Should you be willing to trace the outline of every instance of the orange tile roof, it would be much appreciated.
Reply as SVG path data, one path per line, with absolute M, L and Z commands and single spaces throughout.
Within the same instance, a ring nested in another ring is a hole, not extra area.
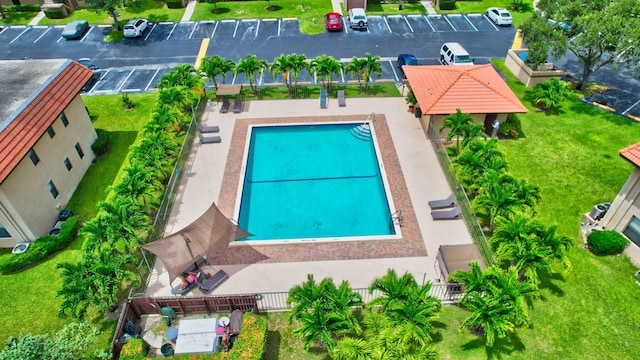
M 636 166 L 640 167 L 640 143 L 637 143 L 620 150 L 620 155 L 627 160 Z
M 522 113 L 528 111 L 496 71 L 490 63 L 485 65 L 463 66 L 404 66 L 403 69 L 410 85 L 415 95 L 423 114 L 438 114 L 442 115 L 455 113 L 458 107 L 462 112 L 471 114 L 494 113 Z
M 4 182 L 8 176 L 67 106 L 80 91 L 83 86 L 93 75 L 92 71 L 76 62 L 70 61 L 63 65 L 63 69 L 51 77 L 39 93 L 34 95 L 30 102 L 22 104 L 22 110 L 0 133 L 0 183 Z

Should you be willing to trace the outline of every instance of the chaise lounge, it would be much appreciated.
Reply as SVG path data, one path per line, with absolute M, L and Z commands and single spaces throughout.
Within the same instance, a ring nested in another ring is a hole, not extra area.
M 210 278 L 199 284 L 199 287 L 202 292 L 206 294 L 212 290 L 229 277 L 228 276 L 223 270 L 220 270 Z
M 205 126 L 200 123 L 197 123 L 197 129 L 202 133 L 215 133 L 219 132 L 219 127 L 217 126 Z
M 221 113 L 227 113 L 229 109 L 230 103 L 229 99 L 228 98 L 224 98 L 226 99 L 223 99 L 222 104 L 220 110 Z
M 454 192 L 448 198 L 440 200 L 433 200 L 428 202 L 429 205 L 431 209 L 439 209 L 453 207 L 455 204 L 456 197 Z
M 320 108 L 325 109 L 327 108 L 328 99 L 327 98 L 327 92 L 325 89 L 321 89 L 323 90 L 320 90 Z
M 220 143 L 221 141 L 221 137 L 219 136 L 214 136 L 206 137 L 201 134 L 202 133 L 198 133 L 198 138 L 199 136 L 200 143 L 206 144 L 207 143 Z
M 338 90 L 337 93 L 339 107 L 346 107 L 345 93 L 344 90 Z
M 182 289 L 182 284 L 177 285 L 177 286 L 172 288 L 171 292 L 173 295 L 180 296 L 184 295 L 195 288 L 201 282 L 204 280 L 204 275 L 201 271 L 197 271 L 197 280 L 193 283 L 186 287 L 187 288 Z M 206 263 L 206 259 L 202 257 L 199 257 L 182 272 L 181 277 L 185 277 L 191 272 L 198 270 L 202 264 Z
M 461 208 L 457 205 L 453 208 L 448 210 L 432 211 L 431 213 L 433 220 L 446 220 L 457 219 L 461 217 L 462 213 Z

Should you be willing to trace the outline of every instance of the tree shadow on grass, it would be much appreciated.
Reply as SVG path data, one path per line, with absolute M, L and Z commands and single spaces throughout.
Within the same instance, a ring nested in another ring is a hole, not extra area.
M 211 10 L 211 13 L 216 14 L 223 14 L 231 12 L 229 8 L 222 7 L 218 7 L 216 8 Z
M 561 297 L 565 296 L 565 292 L 557 284 L 557 282 L 565 282 L 564 276 L 560 273 L 543 273 L 540 277 L 541 281 L 539 285 L 539 289 L 548 289 L 552 294 L 556 296 Z M 544 300 L 547 300 L 543 297 L 540 297 Z
M 463 350 L 469 350 L 478 349 L 484 347 L 487 359 L 503 359 L 510 356 L 515 352 L 522 353 L 526 348 L 521 340 L 516 333 L 512 333 L 505 338 L 497 339 L 491 347 L 485 345 L 485 340 L 484 336 L 478 338 L 468 342 L 462 346 Z
M 278 359 L 279 357 L 282 337 L 279 331 L 268 330 L 267 333 L 266 340 L 265 359 Z

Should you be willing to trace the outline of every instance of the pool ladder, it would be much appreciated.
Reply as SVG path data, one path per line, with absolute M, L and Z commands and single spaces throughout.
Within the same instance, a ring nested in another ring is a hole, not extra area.
M 390 229 L 393 228 L 394 225 L 397 225 L 401 227 L 403 226 L 403 221 L 402 210 L 396 210 L 390 217 L 390 221 L 389 225 Z

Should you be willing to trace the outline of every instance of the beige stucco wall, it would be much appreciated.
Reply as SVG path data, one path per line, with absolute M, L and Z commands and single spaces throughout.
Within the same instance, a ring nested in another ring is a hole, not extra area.
M 635 168 L 622 188 L 614 200 L 610 209 L 601 221 L 600 224 L 606 228 L 622 232 L 627 227 L 633 216 L 640 218 L 640 169 Z
M 444 120 L 448 115 L 430 115 L 424 114 L 420 120 L 424 128 L 427 129 L 431 121 L 437 131 L 441 127 Z M 474 118 L 474 122 L 477 123 L 484 124 L 486 114 L 470 114 Z M 508 114 L 506 113 L 500 113 L 502 114 L 497 114 L 497 118 L 500 123 L 506 121 Z M 440 133 L 443 140 L 449 134 L 449 129 L 445 129 Z
M 0 239 L 0 247 L 8 247 L 23 241 L 32 241 L 41 236 L 46 235 L 56 220 L 58 210 L 65 207 L 83 176 L 95 157 L 91 149 L 91 145 L 97 137 L 95 130 L 80 96 L 78 94 L 64 111 L 69 123 L 66 128 L 58 117 L 52 125 L 56 135 L 52 138 L 45 132 L 33 148 L 41 161 L 35 166 L 27 155 L 23 159 L 5 181 L 0 186 L 0 221 L 13 237 Z M 49 181 L 53 181 L 59 193 L 58 198 L 53 198 L 48 187 Z M 75 148 L 75 143 L 79 143 L 84 153 L 84 158 L 80 158 Z M 71 161 L 72 168 L 69 172 L 64 163 L 66 157 Z
M 560 78 L 563 74 L 563 70 L 554 70 L 554 66 L 553 63 L 546 63 L 541 65 L 538 69 L 534 71 L 519 58 L 519 55 L 529 50 L 525 49 L 514 50 L 510 49 L 507 54 L 505 61 L 505 65 L 526 87 L 533 87 L 542 82 L 556 78 Z

